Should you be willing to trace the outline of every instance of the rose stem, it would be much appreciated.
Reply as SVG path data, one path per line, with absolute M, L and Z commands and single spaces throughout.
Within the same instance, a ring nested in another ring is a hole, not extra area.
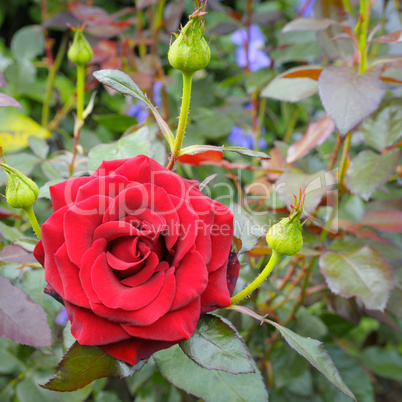
M 179 157 L 184 137 L 187 121 L 189 110 L 191 96 L 191 92 L 192 80 L 193 72 L 190 73 L 186 72 L 182 72 L 183 78 L 183 91 L 181 108 L 180 112 L 179 121 L 178 127 L 173 147 L 172 154 L 167 167 L 168 169 L 172 170 L 178 157 Z
M 40 227 L 37 220 L 36 216 L 33 209 L 33 208 L 32 204 L 31 206 L 24 208 L 24 209 L 27 214 L 32 227 L 35 233 L 40 240 L 41 238 L 41 236 Z
M 78 122 L 75 126 L 74 133 L 74 146 L 72 160 L 70 166 L 70 177 L 74 170 L 74 165 L 79 143 L 80 132 L 83 121 L 84 104 L 85 84 L 85 64 L 77 64 L 77 118 Z
M 266 266 L 260 274 L 259 276 L 254 279 L 254 281 L 243 290 L 236 295 L 231 298 L 232 305 L 236 304 L 251 294 L 255 290 L 259 287 L 272 271 L 274 267 L 283 255 L 272 249 L 272 254 L 270 259 Z

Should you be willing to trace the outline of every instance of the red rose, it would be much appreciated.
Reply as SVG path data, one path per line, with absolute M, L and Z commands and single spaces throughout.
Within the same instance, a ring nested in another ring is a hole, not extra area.
M 45 268 L 45 278 L 48 283 L 48 292 L 55 293 L 63 300 L 70 320 L 72 334 L 80 344 L 100 346 L 112 356 L 133 364 L 157 351 L 189 338 L 194 332 L 201 314 L 229 305 L 240 265 L 235 257 L 228 264 L 233 232 L 233 216 L 229 209 L 201 193 L 197 187 L 197 182 L 187 180 L 163 167 L 150 158 L 141 155 L 131 159 L 103 162 L 96 172 L 88 177 L 73 178 L 51 187 L 50 192 L 54 212 L 41 228 L 42 239 L 35 248 L 34 255 Z

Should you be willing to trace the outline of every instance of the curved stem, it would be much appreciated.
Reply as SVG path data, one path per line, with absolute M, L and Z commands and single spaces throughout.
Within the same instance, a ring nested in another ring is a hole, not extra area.
M 24 209 L 27 214 L 32 227 L 35 233 L 40 240 L 41 238 L 41 236 L 40 227 L 37 220 L 36 216 L 33 209 L 33 208 L 32 204 L 30 207 L 24 208 Z
M 178 127 L 173 147 L 172 154 L 167 167 L 169 170 L 173 169 L 175 163 L 180 153 L 184 137 L 186 127 L 190 104 L 191 95 L 192 79 L 193 73 L 182 72 L 183 78 L 183 91 L 181 108 Z
M 273 250 L 271 257 L 268 263 L 264 269 L 257 278 L 255 278 L 253 282 L 243 290 L 239 293 L 231 298 L 232 305 L 236 304 L 251 294 L 255 290 L 259 287 L 272 271 L 274 267 L 280 259 L 282 255 Z
M 85 64 L 77 64 L 77 83 L 76 87 L 77 95 L 77 117 L 76 122 L 74 126 L 74 146 L 72 160 L 69 169 L 70 176 L 72 176 L 74 169 L 75 161 L 78 149 L 80 133 L 81 128 L 83 124 L 84 119 L 83 115 L 84 111 L 84 106 L 85 84 Z

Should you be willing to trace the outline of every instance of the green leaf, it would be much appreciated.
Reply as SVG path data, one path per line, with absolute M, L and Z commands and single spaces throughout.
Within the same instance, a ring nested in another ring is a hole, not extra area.
M 266 153 L 252 150 L 242 147 L 231 146 L 229 147 L 224 147 L 223 150 L 226 151 L 234 152 L 245 156 L 253 157 L 257 157 L 261 159 L 270 159 L 270 158 Z
M 0 232 L 2 237 L 7 240 L 11 242 L 13 242 L 23 236 L 23 235 L 17 228 L 10 226 L 7 225 L 2 222 L 0 222 Z
M 46 141 L 43 139 L 39 137 L 35 136 L 31 136 L 29 137 L 28 138 L 28 143 L 31 149 L 36 156 L 41 159 L 45 159 L 48 154 L 50 148 Z
M 18 61 L 14 61 L 5 69 L 4 73 L 6 77 L 7 81 L 12 88 L 19 94 L 28 92 L 35 85 L 36 75 L 36 68 L 34 63 L 27 59 L 23 59 Z
M 254 221 L 250 215 L 237 204 L 232 204 L 231 208 L 230 208 L 234 216 L 234 231 L 233 236 L 241 240 L 242 246 L 238 253 L 241 253 L 252 250 L 256 245 L 258 241 L 265 233 L 264 228 L 260 226 Z
M 261 96 L 289 102 L 297 102 L 318 92 L 318 81 L 308 78 L 283 78 L 284 75 L 307 69 L 317 68 L 321 66 L 312 65 L 308 65 L 310 66 L 293 68 L 274 78 L 261 92 Z
M 46 389 L 57 391 L 74 391 L 83 387 L 95 380 L 104 377 L 114 377 L 123 378 L 131 375 L 140 370 L 144 365 L 146 361 L 142 360 L 136 366 L 131 366 L 121 361 L 114 358 L 105 352 L 100 347 L 80 345 L 76 341 L 71 348 L 67 351 L 59 365 L 59 370 L 55 377 L 50 380 L 45 384 L 40 386 Z
M 394 144 L 402 135 L 402 109 L 400 104 L 393 104 L 385 107 L 369 118 L 364 120 L 361 127 L 362 132 L 365 140 L 379 151 Z
M 42 307 L 38 304 L 32 301 L 25 292 L 11 284 L 9 280 L 0 275 L 0 332 L 1 336 L 7 337 L 15 342 L 35 346 L 51 346 L 51 332 L 48 324 L 46 315 Z
M 345 395 L 352 400 L 356 402 L 356 398 L 343 381 L 331 358 L 320 341 L 309 338 L 305 338 L 301 336 L 273 321 L 267 319 L 261 316 L 244 306 L 230 306 L 229 309 L 246 314 L 261 322 L 265 322 L 270 324 L 277 328 L 288 344 L 301 355 L 306 359 L 330 381 L 334 385 Z
M 81 402 L 86 400 L 91 392 L 93 387 L 94 386 L 90 385 L 73 393 L 61 393 L 42 388 L 37 384 L 43 381 L 43 376 L 42 371 L 37 371 L 32 373 L 32 376 L 28 374 L 22 381 L 18 382 L 16 389 L 16 394 L 19 402 Z
M 214 110 L 207 108 L 203 107 L 196 110 L 192 115 L 192 119 L 195 123 L 198 131 L 206 138 L 212 140 L 216 140 L 225 136 L 228 135 L 234 123 L 232 119 L 225 115 Z
M 45 47 L 45 41 L 43 33 L 42 27 L 35 25 L 30 26 L 26 26 L 18 30 L 13 37 L 11 43 L 11 50 L 14 56 L 18 60 L 29 60 L 34 58 L 39 55 L 44 51 Z
M 102 115 L 96 115 L 92 116 L 95 121 L 100 125 L 111 131 L 119 133 L 123 133 L 129 128 L 137 123 L 136 119 L 132 117 L 118 114 L 104 114 Z
M 320 341 L 309 338 L 305 338 L 282 326 L 277 323 L 270 320 L 265 320 L 277 328 L 288 344 L 300 354 L 304 357 L 334 385 L 345 395 L 352 400 L 356 402 L 356 398 L 343 381 L 331 358 Z
M 299 32 L 306 31 L 320 31 L 326 29 L 332 25 L 336 25 L 339 24 L 335 21 L 327 18 L 320 19 L 314 18 L 305 18 L 301 17 L 289 22 L 285 26 L 282 30 L 282 32 L 288 32 L 295 31 Z
M 339 348 L 335 347 L 332 345 L 328 345 L 328 353 L 329 353 L 346 384 L 354 394 L 359 402 L 374 402 L 374 390 L 369 375 L 357 359 L 347 354 Z M 317 376 L 315 383 L 324 401 L 331 402 L 346 402 L 347 398 L 337 392 L 335 388 L 331 386 L 324 380 L 322 376 Z
M 250 373 L 254 372 L 254 367 L 252 359 L 244 342 L 234 327 L 227 321 L 217 316 L 205 314 L 201 317 L 194 333 L 191 338 L 180 343 L 180 347 L 188 357 L 200 366 L 209 370 L 219 370 L 234 374 Z
M 393 285 L 393 277 L 391 268 L 381 255 L 369 246 L 365 246 L 351 252 L 327 252 L 321 256 L 319 262 L 321 270 L 331 291 L 344 297 L 358 297 L 364 304 L 367 309 L 384 310 Z
M 346 67 L 336 66 L 331 66 L 324 69 L 319 78 L 319 92 L 324 108 L 328 114 L 333 120 L 338 129 L 341 134 L 346 134 L 364 119 L 377 110 L 385 93 L 378 73 L 374 71 L 369 71 L 364 74 L 360 74 Z
M 135 82 L 126 74 L 119 70 L 107 69 L 95 71 L 93 74 L 96 79 L 105 85 L 109 86 L 122 94 L 133 97 L 146 103 L 146 104 L 150 109 L 154 116 L 161 130 L 161 131 L 171 148 L 173 149 L 174 137 L 169 127 L 160 115 L 156 108 L 155 108 L 147 97 L 139 88 Z
M 268 400 L 268 396 L 261 375 L 255 366 L 254 373 L 242 374 L 232 374 L 221 371 L 209 370 L 202 368 L 187 357 L 177 344 L 171 348 L 160 351 L 154 354 L 153 357 L 162 375 L 172 384 L 190 394 L 202 399 L 207 402 L 247 401 L 260 402 L 264 402 Z
M 90 150 L 89 155 L 89 168 L 94 172 L 104 160 L 109 160 L 131 158 L 141 154 L 151 157 L 164 164 L 164 155 L 163 150 L 157 149 L 151 141 L 148 127 L 144 126 L 133 133 L 123 137 L 117 141 L 106 144 L 100 144 Z
M 345 180 L 345 185 L 353 194 L 357 194 L 367 202 L 376 189 L 387 181 L 395 169 L 400 158 L 400 154 L 398 150 L 394 150 L 380 155 L 370 150 L 366 150 L 359 153 L 352 161 Z
M 387 378 L 398 381 L 402 381 L 402 354 L 394 349 L 387 349 L 376 346 L 373 346 L 368 348 L 364 349 L 360 357 L 367 366 L 376 374 L 381 377 Z

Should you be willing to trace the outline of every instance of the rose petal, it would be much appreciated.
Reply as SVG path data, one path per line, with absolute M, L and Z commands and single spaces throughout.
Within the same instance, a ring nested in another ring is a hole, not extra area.
M 130 276 L 127 276 L 120 282 L 124 285 L 131 287 L 135 287 L 141 285 L 147 281 L 153 274 L 159 262 L 158 256 L 154 253 L 152 251 L 145 261 L 145 266 L 138 272 Z M 128 272 L 123 272 L 126 274 L 130 273 L 128 269 Z
M 100 224 L 95 230 L 93 236 L 94 240 L 101 238 L 105 239 L 108 242 L 110 242 L 121 237 L 128 236 L 138 236 L 141 231 L 133 227 L 130 223 L 123 221 L 113 220 L 115 221 L 110 221 Z
M 64 216 L 69 206 L 65 206 L 53 213 L 47 221 L 41 226 L 42 244 L 44 251 L 44 255 L 45 279 L 62 298 L 64 295 L 63 286 L 58 269 L 57 265 L 54 259 L 54 256 L 58 249 L 64 244 L 63 225 Z
M 177 266 L 179 265 L 180 261 L 186 254 L 194 245 L 196 237 L 196 235 L 198 216 L 192 212 L 188 205 L 185 201 L 173 196 L 171 196 L 172 203 L 175 205 L 177 213 L 179 217 L 180 223 L 178 230 L 178 239 L 174 248 L 175 252 L 173 261 L 172 265 Z
M 59 270 L 64 292 L 63 295 L 64 300 L 79 306 L 86 308 L 90 308 L 89 302 L 87 297 L 82 287 L 80 279 L 79 274 L 80 269 L 74 264 L 70 260 L 67 251 L 66 244 L 63 244 L 55 254 L 54 257 Z
M 211 232 L 211 237 L 212 253 L 211 260 L 208 267 L 209 272 L 212 272 L 222 266 L 227 259 L 232 246 L 233 226 L 233 215 L 228 208 L 217 202 L 214 203 L 215 212 L 213 228 Z
M 211 237 L 210 234 L 211 228 L 202 221 L 197 221 L 197 236 L 195 242 L 195 249 L 199 252 L 203 259 L 207 267 L 211 259 L 212 253 Z
M 149 209 L 160 216 L 165 219 L 167 225 L 167 229 L 164 233 L 165 240 L 167 248 L 171 249 L 178 238 L 177 229 L 180 223 L 176 210 L 165 190 L 156 187 L 149 184 L 138 184 L 122 191 L 113 201 L 105 214 L 104 221 L 121 221 L 121 219 L 128 215 L 136 216 L 136 210 L 141 212 L 145 209 Z
M 132 336 L 152 340 L 175 341 L 180 341 L 185 339 L 189 339 L 194 332 L 198 322 L 200 314 L 200 299 L 198 298 L 182 309 L 166 314 L 154 323 L 148 326 L 138 327 L 131 327 L 124 325 L 121 326 Z
M 94 230 L 101 224 L 104 210 L 110 202 L 110 198 L 99 195 L 91 197 L 72 206 L 66 213 L 64 217 L 64 230 L 67 248 L 67 252 L 73 263 L 80 267 L 82 257 L 87 250 L 91 247 L 94 240 Z
M 33 254 L 37 261 L 44 267 L 45 253 L 41 239 L 36 245 L 33 251 Z
M 110 355 L 115 358 L 126 362 L 133 365 L 137 364 L 140 360 L 145 359 L 149 357 L 154 353 L 160 350 L 168 348 L 176 344 L 176 342 L 156 341 L 151 341 L 143 339 L 137 338 L 132 338 L 125 341 L 102 346 L 103 350 Z
M 123 165 L 133 158 L 128 158 L 124 159 L 119 159 L 108 161 L 103 161 L 101 164 L 94 173 L 93 176 L 98 177 L 107 176 L 112 173 L 116 174 L 115 173 L 116 170 Z
M 114 269 L 120 271 L 124 271 L 132 268 L 136 271 L 133 273 L 140 271 L 144 265 L 146 259 L 150 253 L 150 251 L 142 258 L 141 259 L 137 258 L 138 260 L 139 261 L 135 261 L 134 257 L 132 262 L 128 262 L 120 258 L 108 251 L 106 254 L 108 264 Z M 136 240 L 136 242 L 138 242 L 138 238 L 134 240 Z
M 93 180 L 93 177 L 78 177 L 76 178 L 72 178 L 51 186 L 49 188 L 50 194 L 53 210 L 55 212 L 65 206 L 75 201 L 77 193 L 81 186 Z
M 176 270 L 175 276 L 176 278 L 176 294 L 171 309 L 172 311 L 181 309 L 200 296 L 205 290 L 208 284 L 208 270 L 201 256 L 196 250 L 187 254 L 182 260 Z
M 76 196 L 75 203 L 85 200 L 95 195 L 99 195 L 100 194 L 104 196 L 114 198 L 127 186 L 129 182 L 124 176 L 117 175 L 113 172 L 106 176 L 102 176 L 92 180 L 80 186 Z
M 205 291 L 201 297 L 201 314 L 209 312 L 219 308 L 227 307 L 231 304 L 229 292 L 227 282 L 227 259 L 223 266 L 209 274 L 208 281 L 208 285 Z
M 97 259 L 100 255 L 104 254 L 106 249 L 107 243 L 104 239 L 97 239 L 92 245 L 92 247 L 87 250 L 83 256 L 81 263 L 81 268 L 79 273 L 81 284 L 86 295 L 88 299 L 96 303 L 100 303 L 100 299 L 96 294 L 93 288 L 91 276 L 92 269 Z
M 130 335 L 119 325 L 97 316 L 91 311 L 74 305 L 67 302 L 65 304 L 68 316 L 71 322 L 71 332 L 75 339 L 82 345 L 104 345 L 121 341 L 130 338 Z
M 136 310 L 144 307 L 154 300 L 158 295 L 163 285 L 164 279 L 164 272 L 157 272 L 152 278 L 142 285 L 132 288 L 126 286 L 122 284 L 115 275 L 107 263 L 106 256 L 102 253 L 96 260 L 91 273 L 91 278 L 94 291 L 105 306 L 111 308 L 121 308 L 127 310 Z
M 229 255 L 229 259 L 227 269 L 227 283 L 230 296 L 232 296 L 234 292 L 239 275 L 240 267 L 240 263 L 237 257 L 237 254 L 233 252 L 232 251 Z
M 147 306 L 138 310 L 133 311 L 129 311 L 121 309 L 111 309 L 102 305 L 92 304 L 92 308 L 95 313 L 111 321 L 116 322 L 130 326 L 146 326 L 152 324 L 168 312 L 172 304 L 175 292 L 176 283 L 174 275 L 174 268 L 172 267 L 166 272 L 163 286 L 158 296 Z
M 116 174 L 120 174 L 126 177 L 131 181 L 142 183 L 150 183 L 157 187 L 165 189 L 168 194 L 174 195 L 185 199 L 187 189 L 191 187 L 198 186 L 198 182 L 193 180 L 188 180 L 171 171 L 149 157 L 142 155 L 138 155 L 137 157 L 125 160 L 125 163 L 123 164 L 116 170 Z

